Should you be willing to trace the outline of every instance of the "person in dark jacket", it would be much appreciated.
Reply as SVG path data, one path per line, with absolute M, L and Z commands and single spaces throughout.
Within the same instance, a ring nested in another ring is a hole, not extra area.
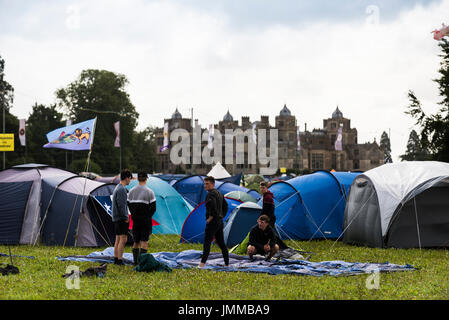
M 275 228 L 276 217 L 275 214 L 275 206 L 273 197 L 274 197 L 273 193 L 269 190 L 268 191 L 268 186 L 267 182 L 262 181 L 261 183 L 260 181 L 260 192 L 263 196 L 262 210 L 261 215 L 265 215 L 269 217 L 270 221 L 270 225 L 274 230 Z
M 133 224 L 132 232 L 133 236 L 133 249 L 132 249 L 134 261 L 134 265 L 138 265 L 139 256 L 142 254 L 147 253 L 148 247 L 148 243 L 150 236 L 152 233 L 152 217 L 156 210 L 156 198 L 153 191 L 149 187 L 145 186 L 148 178 L 147 172 L 138 172 L 138 180 L 139 184 L 131 189 L 128 195 L 128 204 L 130 211 Z
M 227 267 L 229 264 L 229 253 L 224 241 L 223 226 L 223 219 L 227 212 L 228 206 L 226 201 L 223 196 L 215 187 L 215 179 L 208 175 L 204 180 L 204 184 L 206 191 L 208 191 L 205 202 L 206 210 L 206 224 L 202 258 L 199 266 L 200 268 L 204 267 L 210 252 L 211 243 L 214 237 L 216 242 L 220 248 L 222 252 L 225 264 Z
M 279 247 L 276 243 L 276 235 L 273 229 L 270 225 L 270 221 L 269 217 L 265 215 L 261 215 L 257 221 L 257 225 L 253 227 L 249 234 L 249 238 L 247 250 L 248 257 L 252 260 L 254 255 L 258 254 L 266 256 L 266 260 L 268 261 L 272 258 L 274 254 L 279 251 Z
M 113 192 L 112 203 L 112 220 L 114 224 L 115 234 L 116 235 L 114 247 L 114 263 L 118 265 L 123 265 L 123 254 L 125 246 L 127 241 L 127 237 L 129 226 L 129 221 L 127 201 L 127 192 L 126 187 L 130 182 L 132 178 L 132 173 L 126 169 L 121 172 L 120 177 L 121 181 L 116 187 Z

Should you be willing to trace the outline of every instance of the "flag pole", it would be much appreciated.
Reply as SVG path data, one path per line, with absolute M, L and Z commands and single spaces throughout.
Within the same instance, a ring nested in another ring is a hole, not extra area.
M 121 135 L 121 126 L 119 121 L 119 137 L 120 153 L 120 173 L 122 170 L 122 149 L 121 144 L 122 146 Z
M 96 116 L 95 119 L 93 128 L 92 133 L 92 138 L 90 147 L 87 159 L 86 168 L 85 172 L 89 172 L 90 159 L 93 145 L 94 141 L 97 118 Z M 85 180 L 81 197 L 80 214 L 81 216 L 83 209 L 83 205 L 84 195 L 88 178 L 84 177 Z M 75 235 L 76 235 L 75 240 L 75 246 L 77 246 L 78 233 L 79 227 L 79 223 L 76 228 Z M 69 224 L 64 242 L 63 247 L 64 248 L 66 240 L 70 226 L 70 222 Z

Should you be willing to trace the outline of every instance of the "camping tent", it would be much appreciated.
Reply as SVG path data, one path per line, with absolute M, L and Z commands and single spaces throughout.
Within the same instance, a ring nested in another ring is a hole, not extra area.
M 184 223 L 182 228 L 181 237 L 180 241 L 190 243 L 203 243 L 204 239 L 204 232 L 206 225 L 206 213 L 205 202 L 203 202 L 195 208 L 189 215 L 186 219 Z M 242 201 L 230 198 L 225 198 L 228 205 L 228 211 L 223 219 L 226 220 L 233 210 L 242 203 Z
M 205 200 L 207 192 L 204 187 L 203 177 L 198 175 L 187 177 L 178 181 L 172 185 L 184 198 L 192 207 L 196 207 Z M 239 186 L 229 182 L 223 182 L 216 179 L 215 184 L 216 189 L 220 191 L 222 194 L 226 194 L 232 191 L 242 191 L 248 193 L 258 200 L 259 200 L 261 196 L 257 191 L 248 189 L 244 187 Z
M 2 200 L 0 204 L 0 243 L 19 244 L 33 244 L 39 242 L 49 245 L 63 245 L 74 246 L 97 245 L 94 235 L 93 227 L 88 218 L 87 202 L 88 194 L 104 184 L 77 175 L 71 172 L 38 164 L 28 164 L 14 167 L 0 172 L 0 196 Z
M 414 161 L 412 162 L 390 163 L 370 170 L 356 178 L 352 184 L 347 206 L 345 212 L 343 241 L 347 243 L 360 244 L 375 247 L 393 247 L 402 248 L 425 247 L 449 247 L 449 163 L 429 161 Z
M 282 239 L 292 239 L 305 240 L 323 238 L 338 238 L 342 231 L 345 206 L 347 193 L 353 180 L 360 173 L 317 171 L 312 174 L 305 175 L 285 181 L 280 181 L 271 185 L 269 189 L 274 194 L 276 223 L 279 232 Z M 258 203 L 262 205 L 262 200 Z
M 181 231 L 183 224 L 187 217 L 193 209 L 193 207 L 189 205 L 177 191 L 164 180 L 154 177 L 149 177 L 147 181 L 147 186 L 152 189 L 156 197 L 156 211 L 152 218 L 160 224 L 153 227 L 153 234 L 181 234 Z M 129 190 L 138 184 L 138 181 L 133 180 L 127 188 Z
M 153 177 L 149 177 L 147 181 L 147 186 L 154 191 L 156 199 L 156 211 L 153 217 L 153 234 L 180 234 L 182 225 L 192 209 L 192 208 L 182 197 L 178 192 L 165 181 L 159 178 Z M 91 194 L 91 198 L 95 200 L 92 204 L 95 210 L 90 211 L 98 215 L 97 212 L 101 212 L 101 216 L 111 216 L 111 204 L 112 192 L 104 191 L 100 187 L 96 192 Z M 126 187 L 129 190 L 138 184 L 138 180 L 132 180 L 130 184 Z
M 242 191 L 231 191 L 224 195 L 226 197 L 230 198 L 237 199 L 243 202 L 252 202 L 257 203 L 257 200 L 250 194 L 246 192 Z
M 229 216 L 225 224 L 224 231 L 224 237 L 226 245 L 229 247 L 235 246 L 243 241 L 245 237 L 251 229 L 251 228 L 257 224 L 257 220 L 262 210 L 261 206 L 255 203 L 251 202 L 245 202 L 247 203 L 240 204 Z
M 211 169 L 207 175 L 210 176 L 214 177 L 216 179 L 228 178 L 231 177 L 231 176 L 221 164 L 220 162 L 217 162 L 213 168 Z

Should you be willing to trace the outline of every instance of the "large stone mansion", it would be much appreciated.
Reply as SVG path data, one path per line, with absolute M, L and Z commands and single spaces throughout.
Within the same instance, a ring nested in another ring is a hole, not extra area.
M 240 123 L 232 117 L 229 111 L 218 124 L 214 124 L 214 128 L 224 134 L 225 129 L 231 129 L 252 130 L 254 122 L 257 129 L 266 129 L 268 138 L 267 149 L 269 149 L 269 129 L 278 129 L 278 168 L 308 170 L 312 171 L 319 170 L 354 171 L 365 171 L 384 164 L 384 154 L 376 141 L 359 144 L 357 137 L 357 128 L 351 128 L 350 119 L 345 118 L 338 106 L 330 118 L 323 120 L 323 128 L 307 131 L 307 125 L 301 133 L 297 131 L 298 126 L 296 118 L 285 104 L 278 116 L 275 117 L 275 123 L 274 127 L 270 125 L 268 116 L 261 116 L 260 121 L 250 122 L 249 117 L 243 116 Z M 196 174 L 207 174 L 214 164 L 185 164 L 175 165 L 170 160 L 170 149 L 160 152 L 160 148 L 164 145 L 164 128 L 156 128 L 157 153 L 160 158 L 158 172 L 169 173 L 182 172 Z M 244 174 L 260 173 L 260 169 L 264 167 L 258 163 L 249 163 L 247 141 L 245 141 L 245 162 L 241 164 L 226 164 L 224 151 L 221 162 L 230 174 L 246 173 Z M 184 118 L 177 109 L 170 118 L 163 121 L 168 124 L 169 133 L 176 129 L 184 129 L 192 136 L 192 126 L 199 127 L 197 119 L 194 126 L 192 118 Z M 338 136 L 338 128 L 342 126 L 342 147 L 340 152 L 335 149 L 335 142 Z M 207 141 L 202 141 L 202 148 L 207 146 Z M 209 129 L 201 128 L 202 132 Z

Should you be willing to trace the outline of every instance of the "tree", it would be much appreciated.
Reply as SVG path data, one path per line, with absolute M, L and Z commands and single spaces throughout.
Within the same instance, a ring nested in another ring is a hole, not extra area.
M 44 105 L 35 103 L 27 120 L 27 156 L 31 158 L 33 162 L 45 164 L 61 168 L 65 168 L 65 158 L 66 154 L 65 151 L 54 149 L 44 149 L 42 146 L 48 142 L 46 134 L 58 128 L 65 126 L 63 119 L 62 121 L 63 114 L 57 111 L 55 104 L 48 106 L 48 107 Z
M 24 153 L 23 147 L 20 146 L 20 143 L 18 138 L 19 122 L 18 118 L 14 115 L 10 113 L 10 109 L 11 109 L 13 105 L 14 95 L 14 89 L 4 78 L 5 76 L 4 71 L 5 63 L 4 59 L 0 55 L 0 112 L 2 112 L 2 124 L 1 131 L 3 134 L 3 122 L 4 124 L 5 133 L 11 133 L 15 134 L 14 139 L 14 152 L 5 152 L 5 168 L 10 167 L 14 165 L 21 164 L 25 162 Z M 2 161 L 3 163 L 3 155 L 1 155 Z
M 14 90 L 12 86 L 6 81 L 4 79 L 4 69 L 5 63 L 4 59 L 0 56 L 0 106 L 1 108 L 5 107 L 5 111 L 9 113 L 9 109 L 12 107 L 14 96 Z
M 431 159 L 439 161 L 449 162 L 449 41 L 443 39 L 439 44 L 443 53 L 439 55 L 442 59 L 439 71 L 441 77 L 432 81 L 438 83 L 440 95 L 443 99 L 437 104 L 441 105 L 439 112 L 433 115 L 426 115 L 419 100 L 411 89 L 408 94 L 410 104 L 406 113 L 416 119 L 416 124 L 421 127 L 420 137 L 421 145 L 431 153 Z
M 92 160 L 102 168 L 103 173 L 115 173 L 119 171 L 120 153 L 119 148 L 114 148 L 115 132 L 113 125 L 116 121 L 120 121 L 122 162 L 122 168 L 128 167 L 132 164 L 135 142 L 135 129 L 137 125 L 138 114 L 125 89 L 128 82 L 127 78 L 123 75 L 104 70 L 89 69 L 82 71 L 78 79 L 64 88 L 57 90 L 56 94 L 59 107 L 69 114 L 74 122 L 82 122 L 97 117 L 97 121 L 92 152 Z M 77 151 L 74 159 L 82 159 L 87 157 L 87 152 Z
M 144 170 L 148 172 L 155 171 L 158 166 L 158 158 L 156 152 L 155 128 L 151 127 L 148 127 L 142 131 L 135 134 L 135 146 L 133 150 L 134 154 L 134 158 L 130 167 L 136 170 Z
M 427 149 L 422 146 L 420 139 L 416 131 L 412 130 L 409 136 L 407 147 L 405 154 L 400 156 L 401 160 L 404 161 L 421 161 L 428 160 L 430 159 L 430 155 Z
M 387 133 L 384 131 L 381 136 L 380 144 L 380 148 L 383 150 L 384 154 L 384 161 L 385 163 L 389 163 L 393 162 L 391 156 L 391 146 L 390 139 Z

